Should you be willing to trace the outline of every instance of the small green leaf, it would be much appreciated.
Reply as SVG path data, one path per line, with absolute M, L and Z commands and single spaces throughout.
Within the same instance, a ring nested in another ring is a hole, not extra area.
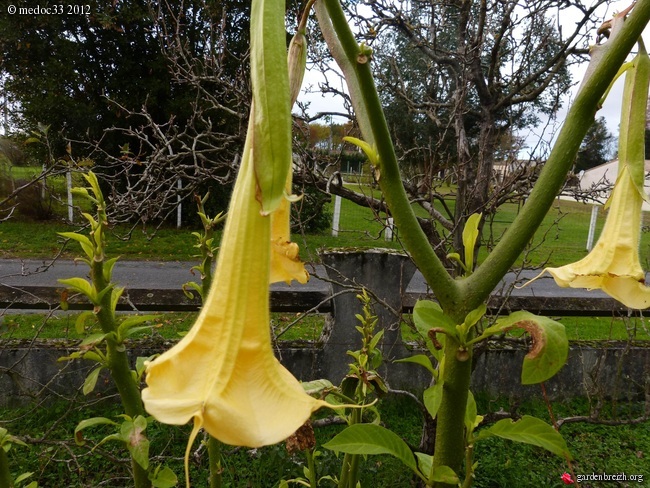
M 432 482 L 449 484 L 456 485 L 459 483 L 459 479 L 455 472 L 448 466 L 438 466 L 434 468 L 433 472 L 429 481 Z
M 152 476 L 152 473 L 149 474 L 149 480 L 151 481 L 154 488 L 172 488 L 178 484 L 178 480 L 174 472 L 168 467 L 161 468 L 163 469 L 157 470 Z
M 438 374 L 431 361 L 429 357 L 425 355 L 421 354 L 408 357 L 393 361 L 395 363 L 412 363 L 417 364 L 424 367 L 437 379 Z
M 80 343 L 80 347 L 89 346 L 93 346 L 102 342 L 108 335 L 108 333 L 95 333 L 97 334 L 92 334 L 88 336 Z
M 445 337 L 439 337 L 443 334 L 438 335 L 437 344 L 434 344 L 430 335 L 431 329 L 435 328 L 458 340 L 458 333 L 456 329 L 456 325 L 452 319 L 445 314 L 437 303 L 426 300 L 419 300 L 416 304 L 413 310 L 413 318 L 417 331 L 424 340 L 427 347 L 433 356 L 440 362 L 442 358 L 442 348 Z
M 462 234 L 463 245 L 464 247 L 466 272 L 470 273 L 473 271 L 474 265 L 474 252 L 477 240 L 479 236 L 479 231 L 478 229 L 482 214 L 476 212 L 467 218 Z
M 101 366 L 96 368 L 90 373 L 89 373 L 84 382 L 83 388 L 82 390 L 84 395 L 87 395 L 92 392 L 95 388 L 100 373 L 103 368 Z
M 423 401 L 425 406 L 431 417 L 435 419 L 436 416 L 442 401 L 443 391 L 443 382 L 437 382 L 432 386 L 426 389 L 423 393 Z
M 388 454 L 395 456 L 414 472 L 418 472 L 417 464 L 413 453 L 408 446 L 401 438 L 391 431 L 378 425 L 372 424 L 354 424 L 344 430 L 323 446 L 328 449 L 338 452 L 365 455 Z
M 147 470 L 149 466 L 149 442 L 144 433 L 147 426 L 147 421 L 143 416 L 139 415 L 132 421 L 128 420 L 123 423 L 121 429 L 121 436 L 125 443 L 132 457 L 143 469 Z
M 91 259 L 94 257 L 94 248 L 91 241 L 87 236 L 80 234 L 72 232 L 59 232 L 58 234 L 64 238 L 74 240 L 78 242 L 82 248 L 85 254 Z
M 116 311 L 119 300 L 125 289 L 124 287 L 115 287 L 111 296 L 111 311 Z
M 84 294 L 88 298 L 94 303 L 96 302 L 96 294 L 91 284 L 87 280 L 76 277 L 72 277 L 74 278 L 60 279 L 59 278 L 58 282 L 78 292 Z
M 112 276 L 113 270 L 115 265 L 119 259 L 119 257 L 115 257 L 113 258 L 107 259 L 104 263 L 103 269 L 103 273 L 105 281 L 110 283 L 112 280 Z
M 489 428 L 480 431 L 476 437 L 474 438 L 475 442 L 494 436 L 510 440 L 533 445 L 543 448 L 561 457 L 571 457 L 565 441 L 559 433 L 551 426 L 539 419 L 531 416 L 524 416 L 514 423 L 512 419 L 504 419 L 497 422 Z
M 118 330 L 122 333 L 127 330 L 133 327 L 141 324 L 145 322 L 152 321 L 157 319 L 157 315 L 132 315 L 123 320 L 119 325 Z
M 31 472 L 27 472 L 20 475 L 15 479 L 15 483 L 18 484 L 32 476 L 35 473 Z
M 90 311 L 84 311 L 78 316 L 75 322 L 75 329 L 77 333 L 81 335 L 85 333 L 85 325 L 88 318 L 96 316 Z
M 75 441 L 78 445 L 85 445 L 81 431 L 89 427 L 92 427 L 98 425 L 118 425 L 117 423 L 107 418 L 103 417 L 96 417 L 88 419 L 82 420 L 77 426 L 74 431 Z
M 414 452 L 418 463 L 418 467 L 420 471 L 426 480 L 428 478 L 432 468 L 432 464 L 433 456 L 420 452 Z

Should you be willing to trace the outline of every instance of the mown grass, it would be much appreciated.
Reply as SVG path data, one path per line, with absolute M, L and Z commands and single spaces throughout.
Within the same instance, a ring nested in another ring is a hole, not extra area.
M 532 242 L 526 256 L 526 266 L 537 266 L 545 264 L 558 266 L 578 260 L 586 255 L 586 244 L 592 206 L 572 201 L 556 200 Z M 395 238 L 389 242 L 384 239 L 385 215 L 376 215 L 370 210 L 343 199 L 341 206 L 341 218 L 338 237 L 332 236 L 329 229 L 318 234 L 303 234 L 296 232 L 293 237 L 301 246 L 302 258 L 308 261 L 318 261 L 318 250 L 337 247 L 358 248 L 381 247 L 399 249 L 399 228 Z M 109 230 L 109 253 L 130 260 L 195 260 L 194 242 L 190 233 L 200 229 L 193 227 L 179 229 L 164 225 L 160 229 L 116 226 Z M 47 258 L 56 255 L 64 241 L 56 233 L 79 230 L 81 224 L 71 225 L 63 220 L 52 222 L 30 222 L 12 219 L 0 223 L 0 258 Z M 484 259 L 516 217 L 519 207 L 515 204 L 504 204 L 494 218 L 486 224 L 486 230 L 479 257 L 479 262 Z M 650 248 L 650 232 L 643 232 L 640 246 L 642 259 L 647 264 Z M 349 184 L 350 188 L 379 197 L 380 193 L 378 189 Z M 63 252 L 64 257 L 71 258 L 77 255 L 78 247 L 68 245 Z M 598 217 L 596 237 L 605 221 L 605 212 L 601 210 Z M 650 215 L 644 214 L 644 228 L 650 227 Z M 425 216 L 424 211 L 415 205 L 416 215 Z M 454 200 L 447 203 L 453 213 Z M 436 201 L 437 208 L 445 214 L 443 207 Z M 444 234 L 448 231 L 439 226 L 438 231 Z M 331 212 L 334 203 L 329 203 L 327 209 Z M 518 259 L 518 264 L 524 263 L 523 256 Z M 61 176 L 51 181 L 63 180 Z M 215 238 L 220 239 L 220 231 Z
M 93 325 L 92 321 L 86 321 L 86 331 L 80 334 L 76 329 L 77 320 L 80 314 L 76 312 L 54 311 L 50 313 L 5 314 L 0 323 L 0 339 L 56 339 L 81 340 L 90 332 L 89 327 Z M 565 326 L 568 339 L 574 341 L 620 340 L 646 341 L 650 340 L 650 320 L 644 317 L 560 317 L 555 319 Z M 326 320 L 325 316 L 317 314 L 306 315 L 289 313 L 271 313 L 272 336 L 279 341 L 319 341 Z M 136 337 L 147 338 L 177 339 L 187 332 L 196 319 L 197 313 L 193 312 L 170 313 L 156 314 L 152 320 L 147 323 L 152 328 L 147 332 L 143 331 Z M 409 319 L 406 315 L 402 327 L 402 337 L 407 342 L 417 341 L 418 335 L 407 326 Z

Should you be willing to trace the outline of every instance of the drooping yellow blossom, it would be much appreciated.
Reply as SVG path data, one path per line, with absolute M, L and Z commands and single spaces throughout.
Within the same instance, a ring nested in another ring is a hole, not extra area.
M 640 233 L 641 208 L 643 199 L 634 183 L 627 165 L 623 165 L 611 195 L 609 212 L 602 232 L 595 246 L 587 256 L 578 262 L 556 268 L 546 268 L 560 287 L 600 289 L 612 297 L 631 308 L 644 309 L 650 306 L 650 289 L 645 285 L 644 272 L 641 266 L 638 253 Z
M 214 437 L 227 444 L 255 447 L 276 443 L 285 439 L 304 423 L 313 411 L 327 404 L 306 394 L 300 384 L 273 356 L 270 333 L 269 297 L 271 217 L 262 215 L 260 204 L 256 198 L 257 185 L 251 158 L 252 148 L 247 143 L 239 174 L 234 190 L 219 253 L 213 285 L 195 325 L 178 344 L 147 365 L 146 387 L 142 394 L 146 410 L 161 422 L 179 425 L 195 419 L 195 434 L 202 427 Z
M 619 163 L 617 179 L 607 204 L 609 211 L 603 230 L 595 246 L 587 256 L 578 262 L 560 267 L 546 269 L 561 287 L 600 289 L 630 308 L 643 309 L 650 307 L 650 288 L 645 285 L 645 274 L 641 266 L 638 252 L 640 240 L 641 212 L 643 201 L 647 199 L 644 188 L 644 142 L 645 114 L 650 76 L 650 59 L 640 40 L 638 54 L 627 69 L 623 100 L 619 144 Z

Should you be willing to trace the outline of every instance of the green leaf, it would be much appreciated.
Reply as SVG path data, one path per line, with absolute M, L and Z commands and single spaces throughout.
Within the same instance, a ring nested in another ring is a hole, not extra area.
M 565 441 L 559 433 L 551 426 L 539 419 L 531 416 L 524 416 L 514 423 L 512 419 L 504 419 L 499 421 L 487 429 L 481 430 L 475 438 L 475 442 L 494 436 L 518 442 L 534 445 L 545 449 L 559 456 L 571 458 L 568 448 Z
M 435 419 L 438 410 L 441 404 L 443 393 L 443 382 L 436 382 L 435 384 L 428 388 L 423 392 L 423 401 L 425 406 L 431 417 Z
M 97 334 L 92 334 L 86 337 L 79 345 L 81 347 L 90 346 L 95 345 L 103 341 L 110 333 L 95 333 Z
M 119 300 L 125 289 L 124 287 L 115 287 L 111 296 L 111 311 L 115 311 L 117 307 Z
M 475 325 L 484 317 L 487 312 L 487 308 L 486 304 L 481 304 L 480 306 L 473 310 L 465 317 L 464 321 L 464 325 L 467 331 L 468 330 Z
M 478 229 L 482 214 L 476 213 L 468 217 L 462 235 L 465 257 L 465 264 L 467 272 L 472 273 L 474 266 L 474 251 L 477 240 L 479 236 L 479 231 Z
M 98 425 L 118 425 L 117 423 L 107 418 L 103 417 L 96 417 L 88 419 L 82 420 L 76 427 L 74 432 L 75 442 L 79 445 L 85 445 L 81 431 L 89 427 L 92 427 Z
M 434 302 L 426 300 L 419 300 L 416 304 L 413 310 L 413 318 L 417 331 L 424 339 L 430 352 L 440 361 L 441 353 L 434 345 L 430 338 L 429 333 L 432 328 L 437 328 L 445 331 L 446 334 L 458 339 L 458 335 L 454 321 L 444 313 L 439 305 Z
M 90 311 L 84 311 L 78 316 L 75 322 L 75 329 L 77 333 L 81 335 L 85 333 L 85 325 L 87 320 L 91 317 L 95 317 L 94 313 Z
M 123 423 L 121 429 L 121 436 L 125 443 L 132 457 L 143 469 L 147 470 L 149 466 L 149 441 L 144 434 L 147 426 L 147 421 L 143 416 L 139 415 L 132 421 L 128 420 Z
M 333 389 L 333 384 L 328 380 L 324 379 L 320 379 L 307 382 L 301 382 L 304 392 L 311 396 L 316 396 L 320 395 L 324 391 Z
M 425 479 L 428 479 L 429 475 L 431 472 L 432 466 L 433 456 L 420 452 L 414 452 L 417 459 L 418 467 L 420 471 L 423 475 Z
M 435 467 L 429 481 L 432 482 L 449 484 L 456 485 L 459 483 L 459 479 L 455 472 L 448 466 L 444 466 Z
M 533 338 L 533 347 L 524 360 L 521 380 L 523 384 L 533 384 L 543 382 L 555 375 L 565 364 L 568 356 L 569 346 L 564 326 L 560 323 L 546 317 L 538 316 L 525 311 L 513 312 L 509 317 L 498 320 L 496 324 L 483 332 L 481 338 L 483 338 L 515 328 L 521 328 L 527 331 Z
M 165 467 L 152 474 L 151 472 L 149 475 L 149 480 L 151 481 L 154 488 L 172 488 L 178 484 L 178 480 L 174 472 L 168 467 Z
M 426 368 L 436 379 L 438 376 L 438 371 L 434 367 L 429 357 L 423 354 L 419 354 L 393 361 L 395 363 L 412 363 L 417 364 Z
M 91 302 L 96 303 L 96 294 L 91 284 L 86 280 L 81 278 L 75 277 L 64 279 L 59 279 L 58 282 L 78 292 L 83 294 L 91 300 Z
M 417 464 L 413 453 L 408 446 L 401 438 L 391 431 L 378 425 L 372 424 L 354 424 L 344 430 L 323 446 L 328 449 L 338 452 L 365 455 L 388 454 L 395 456 L 414 472 L 418 472 Z
M 103 269 L 103 273 L 105 281 L 110 283 L 112 280 L 112 275 L 114 267 L 116 263 L 119 259 L 119 257 L 115 257 L 113 258 L 108 259 L 104 262 Z
M 64 238 L 74 240 L 78 242 L 85 253 L 89 259 L 93 259 L 94 255 L 94 248 L 91 241 L 87 236 L 80 234 L 72 232 L 59 232 L 58 234 Z
M 83 388 L 82 390 L 84 395 L 87 395 L 92 392 L 95 388 L 100 373 L 103 368 L 101 366 L 94 369 L 86 378 L 84 382 Z
M 465 426 L 469 435 L 471 435 L 476 428 L 483 420 L 483 416 L 477 415 L 477 407 L 474 396 L 471 391 L 468 391 L 467 407 L 465 413 Z
M 129 329 L 145 322 L 156 320 L 158 316 L 149 314 L 151 315 L 133 315 L 128 317 L 121 322 L 118 328 L 119 333 L 122 334 Z
M 32 476 L 35 473 L 31 472 L 27 472 L 20 475 L 15 479 L 15 483 L 18 484 Z

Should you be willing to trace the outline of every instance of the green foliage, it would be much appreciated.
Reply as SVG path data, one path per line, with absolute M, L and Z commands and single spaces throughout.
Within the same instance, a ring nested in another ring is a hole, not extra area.
M 612 154 L 615 141 L 613 136 L 609 131 L 607 127 L 605 118 L 601 116 L 595 119 L 594 122 L 588 131 L 581 145 L 576 159 L 575 170 L 576 173 L 587 170 L 605 163 L 610 160 Z

